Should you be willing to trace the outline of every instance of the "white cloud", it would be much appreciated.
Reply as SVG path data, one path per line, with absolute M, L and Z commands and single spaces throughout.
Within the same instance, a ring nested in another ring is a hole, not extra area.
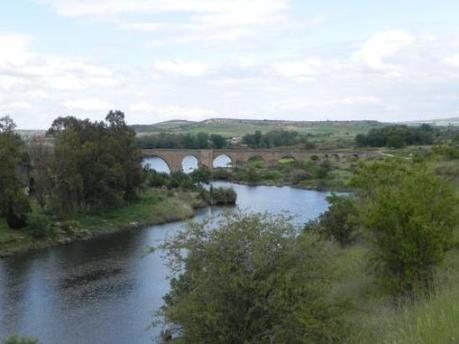
M 81 0 L 35 0 L 51 6 L 62 16 L 83 17 L 115 23 L 125 29 L 138 31 L 157 32 L 164 31 L 170 35 L 168 39 L 178 42 L 207 41 L 235 40 L 254 35 L 256 29 L 266 28 L 274 24 L 279 24 L 285 18 L 284 13 L 289 7 L 290 0 L 155 0 L 99 0 L 95 1 Z M 171 19 L 170 13 L 180 15 L 180 21 Z M 158 14 L 165 14 L 164 19 L 158 19 Z M 155 16 L 154 20 L 148 20 L 148 16 Z M 135 16 L 143 18 L 136 21 Z
M 350 97 L 347 97 L 342 100 L 343 103 L 349 105 L 367 105 L 378 104 L 382 101 L 379 98 L 371 96 L 354 96 Z
M 202 77 L 207 73 L 208 69 L 205 64 L 193 61 L 165 60 L 167 61 L 157 61 L 154 65 L 154 70 L 161 73 L 180 76 L 189 77 Z
M 457 67 L 459 67 L 459 54 L 455 54 L 455 55 L 450 56 L 446 58 L 445 57 L 445 62 L 450 65 Z
M 390 57 L 404 48 L 405 48 L 415 41 L 415 37 L 414 36 L 404 31 L 393 30 L 385 32 L 375 35 L 367 40 L 360 49 L 354 54 L 353 59 L 358 62 L 362 63 L 373 69 L 383 71 L 394 71 L 398 67 L 387 62 L 386 59 Z
M 103 100 L 95 98 L 85 98 L 83 99 L 71 100 L 64 102 L 64 105 L 70 110 L 74 110 L 95 111 L 104 111 L 108 112 L 112 107 L 111 104 Z
M 315 58 L 309 58 L 299 61 L 290 61 L 278 62 L 274 63 L 271 67 L 275 75 L 291 79 L 302 82 L 303 81 L 309 81 L 313 80 L 312 76 L 313 77 L 318 75 L 322 66 L 322 62 Z

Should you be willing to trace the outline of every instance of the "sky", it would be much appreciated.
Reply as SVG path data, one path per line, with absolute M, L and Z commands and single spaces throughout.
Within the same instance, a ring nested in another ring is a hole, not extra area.
M 459 1 L 455 0 L 321 0 L 4 0 L 0 0 L 0 116 L 10 115 L 22 129 L 47 129 L 55 117 L 69 115 L 101 121 L 110 109 L 123 110 L 129 124 L 149 124 L 172 119 L 201 120 L 213 117 L 300 120 L 362 120 L 399 121 L 459 117 Z

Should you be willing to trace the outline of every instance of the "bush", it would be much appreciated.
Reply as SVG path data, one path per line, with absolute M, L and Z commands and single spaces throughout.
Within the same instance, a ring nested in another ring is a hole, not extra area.
M 148 186 L 157 188 L 165 186 L 167 186 L 170 178 L 168 174 L 164 173 L 159 173 L 153 170 L 152 170 L 148 172 L 148 179 L 147 177 Z
M 209 169 L 207 168 L 200 168 L 198 169 L 193 171 L 190 175 L 191 178 L 194 183 L 197 184 L 201 183 L 208 184 L 210 180 L 211 173 Z
M 211 188 L 210 197 L 212 205 L 235 205 L 237 200 L 237 193 L 231 188 L 226 188 L 220 187 L 218 188 Z
M 211 174 L 212 179 L 217 180 L 230 180 L 231 178 L 232 173 L 227 169 L 223 168 L 217 168 L 212 171 L 212 176 Z
M 187 189 L 193 189 L 195 185 L 190 175 L 187 174 L 183 172 L 175 172 L 171 174 L 171 177 L 169 182 L 167 186 L 170 189 L 178 188 Z
M 50 220 L 48 216 L 42 213 L 37 212 L 33 212 L 28 215 L 28 223 L 27 232 L 35 238 L 39 239 L 43 239 L 48 238 L 53 236 L 54 231 Z
M 188 229 L 157 248 L 168 252 L 170 266 L 173 270 L 183 272 L 171 281 L 171 290 L 165 297 L 165 305 L 158 315 L 165 318 L 166 325 L 173 324 L 180 326 L 177 334 L 183 343 L 336 343 L 345 341 L 348 331 L 340 305 L 333 306 L 329 300 L 330 274 L 329 251 L 310 234 L 299 235 L 298 230 L 284 217 L 275 218 L 265 215 L 249 215 L 233 214 L 226 217 L 217 229 L 211 230 L 203 224 L 191 224 Z
M 255 168 L 251 167 L 249 167 L 245 172 L 245 178 L 247 182 L 251 184 L 255 184 L 260 181 L 261 178 L 260 177 L 257 172 Z
M 380 279 L 390 292 L 397 295 L 404 294 L 412 295 L 418 290 L 429 291 L 432 285 L 434 269 L 443 259 L 452 239 L 452 230 L 458 223 L 457 209 L 458 201 L 449 185 L 428 171 L 425 166 L 396 160 L 387 162 L 380 162 L 365 166 L 361 166 L 357 171 L 353 183 L 359 190 L 359 218 L 367 230 L 368 238 L 374 247 L 372 260 Z
M 295 185 L 295 184 L 299 184 L 300 182 L 309 178 L 311 178 L 310 177 L 309 173 L 303 170 L 293 170 L 290 174 L 289 178 L 291 183 Z
M 321 215 L 315 228 L 320 235 L 322 237 L 328 240 L 333 240 L 340 244 L 343 247 L 351 244 L 355 241 L 358 227 L 357 220 L 357 210 L 354 199 L 350 197 L 341 197 L 333 194 L 327 198 L 327 199 L 330 204 L 330 208 L 325 213 Z
M 312 169 L 312 174 L 315 179 L 325 179 L 327 176 L 329 171 L 326 167 L 319 165 L 318 166 L 314 166 Z

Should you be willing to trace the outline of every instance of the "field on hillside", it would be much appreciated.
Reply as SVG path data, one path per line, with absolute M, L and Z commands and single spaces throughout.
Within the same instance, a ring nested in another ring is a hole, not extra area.
M 140 135 L 146 135 L 164 132 L 171 133 L 188 133 L 195 134 L 199 132 L 205 132 L 211 134 L 218 134 L 229 138 L 253 133 L 258 130 L 264 133 L 278 129 L 297 131 L 300 133 L 323 137 L 354 138 L 357 133 L 366 133 L 372 128 L 383 126 L 384 124 L 374 121 L 319 121 L 321 122 L 303 121 L 255 120 L 221 119 L 211 119 L 199 122 L 183 121 L 171 121 L 159 123 L 152 125 L 135 125 L 131 127 Z

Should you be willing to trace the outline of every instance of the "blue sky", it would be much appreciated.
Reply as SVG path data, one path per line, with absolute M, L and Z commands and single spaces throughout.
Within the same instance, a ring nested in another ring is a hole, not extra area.
M 228 0 L 0 0 L 0 115 L 11 115 L 21 128 L 47 128 L 55 116 L 70 115 L 100 119 L 112 108 L 124 110 L 129 123 L 150 123 L 173 119 L 201 120 L 212 117 L 307 120 L 373 119 L 391 121 L 454 117 L 459 115 L 459 2 L 438 0 L 372 1 Z

